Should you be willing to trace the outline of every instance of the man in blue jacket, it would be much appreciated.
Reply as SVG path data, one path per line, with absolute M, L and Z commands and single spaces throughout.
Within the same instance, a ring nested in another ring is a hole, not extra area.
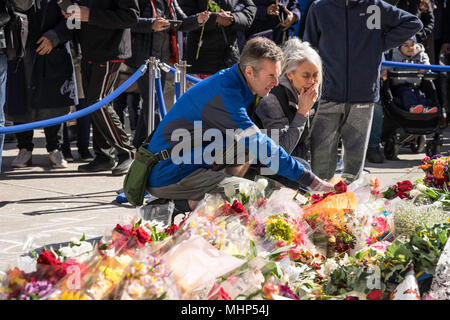
M 323 92 L 317 113 L 313 121 L 311 132 L 311 144 L 312 170 L 323 179 L 332 179 L 336 169 L 338 140 L 342 138 L 344 153 L 344 171 L 342 177 L 351 182 L 359 177 L 363 169 L 373 114 L 374 102 L 379 100 L 379 77 L 382 53 L 401 44 L 422 29 L 422 24 L 417 17 L 380 0 L 319 0 L 312 4 L 309 11 L 303 40 L 317 48 L 322 59 L 324 71 Z
M 255 99 L 256 95 L 262 97 L 267 96 L 272 88 L 277 85 L 281 69 L 282 51 L 274 42 L 266 38 L 257 37 L 248 41 L 244 48 L 239 63 L 228 69 L 222 70 L 191 88 L 177 101 L 158 126 L 147 148 L 154 154 L 159 153 L 164 157 L 152 169 L 148 182 L 148 192 L 159 198 L 179 200 L 191 200 L 190 207 L 194 208 L 195 202 L 202 199 L 206 193 L 215 193 L 224 194 L 225 188 L 231 186 L 237 189 L 241 182 L 251 182 L 242 178 L 250 164 L 250 159 L 243 162 L 235 161 L 237 157 L 228 158 L 235 145 L 242 148 L 252 159 L 257 159 L 277 173 L 291 180 L 298 181 L 314 190 L 328 190 L 332 185 L 318 178 L 311 172 L 305 169 L 301 163 L 293 158 L 283 149 L 259 130 L 257 126 L 248 118 L 247 108 Z M 225 167 L 224 171 L 216 170 L 222 163 Z M 221 163 L 219 161 L 224 158 L 232 160 Z M 226 157 L 220 152 L 225 148 Z M 171 149 L 170 154 L 163 152 Z

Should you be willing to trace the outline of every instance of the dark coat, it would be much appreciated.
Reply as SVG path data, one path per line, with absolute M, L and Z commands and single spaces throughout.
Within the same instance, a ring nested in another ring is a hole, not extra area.
M 198 60 L 195 59 L 201 32 L 201 28 L 187 34 L 187 44 L 184 53 L 184 59 L 192 66 L 188 68 L 188 73 L 213 74 L 222 69 L 230 67 L 235 63 L 239 61 L 239 53 L 237 43 L 237 32 L 244 31 L 249 28 L 252 23 L 256 13 L 256 7 L 251 0 L 216 0 L 217 4 L 225 11 L 231 11 L 235 22 L 231 25 L 227 27 L 218 27 L 216 23 L 218 13 L 211 13 L 210 17 L 205 26 Z M 206 0 L 183 0 L 180 5 L 184 12 L 188 15 L 196 14 L 206 10 L 208 1 Z
M 322 99 L 335 102 L 360 103 L 367 103 L 379 101 L 379 81 L 382 53 L 400 45 L 421 30 L 423 26 L 418 17 L 380 0 L 360 0 L 348 1 L 348 7 L 345 0 L 320 0 L 313 2 L 309 10 L 303 40 L 309 42 L 313 47 L 317 48 L 323 63 L 324 74 Z M 369 15 L 365 14 L 370 5 L 375 5 L 379 7 L 381 17 L 380 28 L 368 29 L 367 24 Z
M 157 17 L 162 17 L 166 19 L 181 20 L 183 21 L 176 31 L 186 32 L 196 29 L 200 26 L 197 22 L 197 14 L 187 17 L 180 7 L 176 0 L 170 1 L 171 9 L 174 14 L 170 17 L 167 0 L 156 0 L 152 1 L 144 0 L 139 0 L 140 16 L 137 23 L 131 29 L 132 56 L 126 60 L 126 64 L 132 67 L 138 67 L 143 64 L 145 60 L 152 56 L 164 62 L 169 62 L 170 52 L 170 30 L 152 32 L 152 24 Z
M 282 40 L 282 33 L 283 33 L 279 18 L 275 16 L 271 16 L 267 15 L 267 8 L 272 4 L 276 2 L 273 0 L 253 0 L 253 1 L 257 8 L 256 16 L 252 24 L 249 29 L 246 33 L 247 38 L 252 35 L 269 29 L 273 29 L 273 39 L 277 44 L 281 44 Z M 279 2 L 280 6 L 285 7 L 290 11 L 294 13 L 300 19 L 300 14 L 299 5 L 297 0 L 281 0 Z M 282 22 L 286 17 L 285 13 L 280 7 L 280 16 Z
M 36 0 L 36 4 L 26 12 L 29 23 L 29 31 L 24 59 L 8 62 L 7 90 L 5 112 L 11 118 L 29 113 L 29 109 L 44 110 L 49 110 L 48 114 L 44 117 L 53 115 L 60 115 L 61 111 L 57 110 L 75 104 L 74 100 L 76 95 L 74 81 L 73 67 L 70 53 L 66 46 L 71 37 L 71 32 L 67 29 L 66 20 L 61 13 L 60 9 L 55 0 Z M 40 55 L 36 53 L 37 41 L 41 36 L 46 36 L 53 44 L 53 50 L 48 55 Z M 29 120 L 40 120 L 30 116 Z
M 89 7 L 89 22 L 82 22 L 79 35 L 83 58 L 96 62 L 104 62 L 112 60 L 129 58 L 131 55 L 131 35 L 130 28 L 138 22 L 139 12 L 139 8 L 137 0 L 76 0 L 81 5 Z

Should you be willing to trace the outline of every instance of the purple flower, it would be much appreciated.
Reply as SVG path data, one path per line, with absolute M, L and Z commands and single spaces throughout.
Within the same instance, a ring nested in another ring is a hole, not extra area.
M 24 289 L 22 293 L 19 298 L 21 300 L 30 300 L 35 297 L 33 296 L 37 296 L 40 298 L 44 297 L 50 293 L 54 290 L 52 284 L 46 280 L 42 280 L 44 281 L 31 282 L 27 283 L 24 287 Z
M 300 298 L 291 290 L 289 286 L 285 285 L 279 285 L 279 293 L 281 296 L 289 298 L 295 300 L 300 300 Z
M 439 158 L 444 156 L 441 154 L 437 154 L 431 157 L 432 160 Z

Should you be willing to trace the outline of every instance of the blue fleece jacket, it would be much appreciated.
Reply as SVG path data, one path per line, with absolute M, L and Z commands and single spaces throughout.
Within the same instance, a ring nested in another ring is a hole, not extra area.
M 226 134 L 227 129 L 240 129 L 233 134 L 233 139 L 239 144 L 243 145 L 256 158 L 269 167 L 277 169 L 276 173 L 291 180 L 300 182 L 304 185 L 310 185 L 315 177 L 313 173 L 305 170 L 302 164 L 289 155 L 286 151 L 267 136 L 259 131 L 258 127 L 251 121 L 247 113 L 247 107 L 251 104 L 255 97 L 248 87 L 244 78 L 237 65 L 233 65 L 231 68 L 222 70 L 211 77 L 202 81 L 183 94 L 166 115 L 157 128 L 149 144 L 148 148 L 151 152 L 156 153 L 175 146 L 172 150 L 172 157 L 156 164 L 152 169 L 148 182 L 148 187 L 161 187 L 176 183 L 199 168 L 211 168 L 213 162 L 201 156 L 211 154 L 212 149 L 217 150 L 223 147 L 227 141 Z M 223 135 L 223 143 L 215 139 L 211 141 L 196 139 L 196 133 L 200 132 L 200 136 L 207 133 L 209 129 L 215 129 Z M 185 154 L 180 152 L 182 146 L 187 146 Z M 175 155 L 184 161 L 175 160 Z
M 422 29 L 423 25 L 417 17 L 380 0 L 319 0 L 312 4 L 307 16 L 305 32 L 303 40 L 309 42 L 313 47 L 317 48 L 322 59 L 324 72 L 322 98 L 329 101 L 353 103 L 367 103 L 379 101 L 379 78 L 382 53 L 401 44 Z

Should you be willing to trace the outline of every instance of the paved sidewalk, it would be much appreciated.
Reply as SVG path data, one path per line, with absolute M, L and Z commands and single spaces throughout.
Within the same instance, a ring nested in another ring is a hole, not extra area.
M 128 204 L 115 204 L 117 192 L 122 186 L 124 176 L 116 177 L 109 172 L 91 173 L 79 173 L 76 168 L 82 163 L 77 160 L 78 155 L 73 142 L 72 151 L 76 161 L 64 169 L 53 169 L 49 167 L 43 130 L 35 130 L 33 158 L 33 166 L 22 169 L 11 169 L 10 164 L 17 154 L 16 143 L 6 143 L 3 153 L 3 167 L 0 176 L 0 272 L 15 264 L 18 256 L 36 248 L 46 245 L 67 242 L 73 237 L 80 238 L 84 232 L 86 239 L 92 239 L 109 234 L 116 224 L 126 222 L 128 217 L 136 215 L 138 210 Z M 377 165 L 366 163 L 371 176 L 378 176 L 383 186 L 408 178 L 413 180 L 423 176 L 420 170 L 411 168 L 418 165 L 425 154 L 412 154 L 409 149 L 402 149 L 399 157 L 401 161 L 390 161 Z M 443 154 L 448 154 L 450 147 L 450 129 L 446 129 L 444 136 Z

